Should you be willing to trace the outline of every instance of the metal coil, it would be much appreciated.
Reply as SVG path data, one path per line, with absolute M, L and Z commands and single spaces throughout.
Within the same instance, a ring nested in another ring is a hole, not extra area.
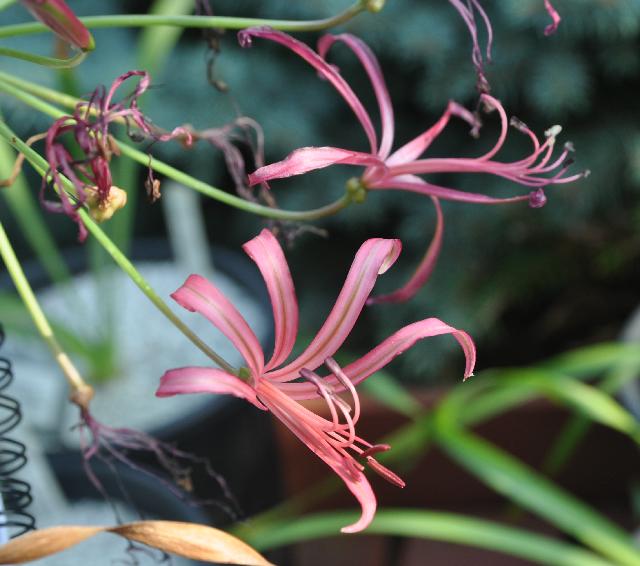
M 17 400 L 5 394 L 13 379 L 12 365 L 8 359 L 0 356 L 0 505 L 0 528 L 6 536 L 15 537 L 36 527 L 34 517 L 26 511 L 32 501 L 31 486 L 26 482 L 13 476 L 27 464 L 26 448 L 24 444 L 6 436 L 20 423 L 22 417 L 21 408 Z M 0 349 L 5 338 L 4 330 L 0 324 Z

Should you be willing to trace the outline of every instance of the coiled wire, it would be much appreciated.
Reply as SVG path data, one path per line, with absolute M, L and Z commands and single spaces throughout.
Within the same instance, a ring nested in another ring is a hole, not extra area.
M 13 477 L 17 472 L 24 467 L 27 462 L 26 448 L 24 444 L 6 436 L 20 423 L 22 416 L 20 405 L 16 399 L 7 395 L 5 391 L 10 385 L 13 379 L 11 362 L 0 355 L 0 505 L 0 540 L 17 536 L 36 527 L 34 517 L 28 513 L 27 509 L 32 502 L 31 487 L 27 482 Z M 0 323 L 0 349 L 5 341 L 4 329 Z

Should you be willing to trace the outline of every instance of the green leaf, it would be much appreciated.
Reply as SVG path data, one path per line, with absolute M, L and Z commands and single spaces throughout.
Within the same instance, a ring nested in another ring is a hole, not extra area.
M 635 566 L 640 565 L 640 550 L 635 546 L 631 537 L 621 529 L 591 508 L 517 460 L 494 446 L 490 443 L 471 434 L 460 431 L 449 413 L 443 411 L 436 415 L 437 440 L 442 448 L 460 464 L 498 492 L 527 509 L 537 514 L 567 533 L 621 565 Z
M 557 566 L 605 566 L 614 564 L 601 557 L 577 546 L 493 522 L 455 514 L 407 509 L 389 509 L 379 511 L 371 525 L 362 534 L 366 536 L 376 534 L 421 538 L 471 546 L 500 552 L 539 563 Z M 337 512 L 309 516 L 292 521 L 274 522 L 258 532 L 243 532 L 245 540 L 261 551 L 301 541 L 336 535 L 341 527 L 353 520 L 353 513 Z
M 619 365 L 623 361 L 640 364 L 640 348 L 635 344 L 614 342 L 612 343 L 602 343 L 574 350 L 560 355 L 542 364 L 541 367 L 550 369 L 556 372 L 569 374 L 575 377 L 592 377 L 603 371 Z
M 399 382 L 388 373 L 384 371 L 377 371 L 373 377 L 363 382 L 360 388 L 377 401 L 391 409 L 410 418 L 415 418 L 421 412 L 421 405 Z

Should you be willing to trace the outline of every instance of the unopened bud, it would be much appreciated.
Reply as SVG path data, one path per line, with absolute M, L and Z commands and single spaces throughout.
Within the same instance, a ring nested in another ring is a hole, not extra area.
M 21 0 L 23 5 L 31 12 L 33 16 L 54 32 L 59 37 L 83 51 L 92 51 L 95 47 L 95 43 L 92 35 L 67 5 L 64 0 Z
M 90 215 L 96 222 L 101 223 L 110 219 L 116 211 L 124 207 L 127 201 L 127 192 L 115 186 L 111 186 L 107 197 L 100 199 L 96 187 L 90 187 L 86 189 L 87 198 L 85 202 L 89 210 Z

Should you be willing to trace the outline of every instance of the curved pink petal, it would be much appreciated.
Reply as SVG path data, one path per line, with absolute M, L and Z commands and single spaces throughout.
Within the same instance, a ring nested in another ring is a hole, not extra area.
M 436 212 L 436 225 L 433 237 L 423 258 L 415 272 L 406 284 L 399 289 L 391 293 L 370 298 L 366 304 L 372 304 L 390 302 L 404 302 L 412 298 L 425 284 L 430 277 L 434 269 L 441 250 L 443 237 L 444 221 L 441 207 L 438 199 L 431 196 Z
M 307 172 L 337 164 L 368 166 L 374 166 L 377 170 L 385 164 L 377 157 L 371 154 L 332 147 L 306 147 L 292 151 L 284 160 L 261 167 L 249 175 L 249 182 L 251 186 L 275 179 L 288 177 L 303 174 Z
M 381 140 L 378 155 L 381 159 L 386 159 L 392 147 L 394 135 L 394 120 L 393 109 L 388 89 L 385 82 L 383 74 L 376 56 L 362 40 L 350 34 L 333 35 L 327 34 L 318 41 L 318 52 L 324 59 L 331 46 L 337 41 L 342 41 L 353 51 L 360 61 L 368 75 L 374 90 L 378 104 L 381 118 Z
M 476 359 L 476 350 L 472 338 L 465 332 L 452 327 L 437 318 L 430 318 L 409 325 L 399 330 L 361 358 L 343 368 L 343 372 L 351 381 L 355 385 L 385 366 L 398 356 L 422 339 L 445 334 L 452 334 L 462 347 L 466 360 L 464 380 L 473 375 Z M 311 399 L 318 395 L 314 384 L 306 383 L 285 383 L 278 386 L 293 399 Z M 323 380 L 337 391 L 343 390 L 344 386 L 331 374 Z
M 263 229 L 259 235 L 243 245 L 243 249 L 257 265 L 265 281 L 272 305 L 275 328 L 275 342 L 274 351 L 270 361 L 266 364 L 265 371 L 284 362 L 291 352 L 297 337 L 299 317 L 297 300 L 293 281 L 282 248 L 273 234 L 268 229 Z
M 258 378 L 262 374 L 264 366 L 264 357 L 259 341 L 244 318 L 227 298 L 211 283 L 201 276 L 192 274 L 179 289 L 170 296 L 183 307 L 192 312 L 197 312 L 204 316 L 230 340 L 243 357 L 252 373 L 254 378 Z
M 341 532 L 354 533 L 365 529 L 373 520 L 377 506 L 375 495 L 360 465 L 346 451 L 335 448 L 328 442 L 326 434 L 322 427 L 322 423 L 329 423 L 280 391 L 280 386 L 275 386 L 264 380 L 258 384 L 257 393 L 259 398 L 270 411 L 300 440 L 314 453 L 326 463 L 343 481 L 359 502 L 362 508 L 361 518 L 353 524 L 342 528 Z
M 95 47 L 95 43 L 92 35 L 63 0 L 21 0 L 22 4 L 40 21 L 61 38 L 76 47 L 84 51 L 92 51 Z
M 557 29 L 561 21 L 561 18 L 559 14 L 555 9 L 549 0 L 544 0 L 545 8 L 552 20 L 552 23 L 546 26 L 544 32 L 546 36 L 553 34 Z
M 386 160 L 387 165 L 391 166 L 412 161 L 416 159 L 426 151 L 431 144 L 441 133 L 453 115 L 464 120 L 471 125 L 475 131 L 479 126 L 479 121 L 472 113 L 457 103 L 450 100 L 445 111 L 438 121 L 423 133 L 398 149 Z
M 267 409 L 257 398 L 254 389 L 245 382 L 233 375 L 218 369 L 205 367 L 185 367 L 167 371 L 161 378 L 159 387 L 156 392 L 157 397 L 166 397 L 181 394 L 207 393 L 216 394 L 229 394 L 247 400 L 261 410 Z
M 246 47 L 251 45 L 252 37 L 258 37 L 270 40 L 285 46 L 295 53 L 317 70 L 319 74 L 333 85 L 351 108 L 361 123 L 369 141 L 372 153 L 376 152 L 377 146 L 376 134 L 369 115 L 359 99 L 348 84 L 336 69 L 305 44 L 284 33 L 265 26 L 248 28 L 239 32 L 238 36 L 241 46 Z
M 447 200 L 480 204 L 502 204 L 525 201 L 529 201 L 529 195 L 523 195 L 503 198 L 491 197 L 487 195 L 457 190 L 443 187 L 429 183 L 424 181 L 418 182 L 413 175 L 401 175 L 396 177 L 385 177 L 376 182 L 372 185 L 368 185 L 368 189 L 374 190 L 379 189 L 395 189 L 406 190 L 417 193 Z
M 401 242 L 396 239 L 368 239 L 357 252 L 343 287 L 333 308 L 327 319 L 311 343 L 300 356 L 285 367 L 268 372 L 265 377 L 275 381 L 288 381 L 299 377 L 299 371 L 303 368 L 314 370 L 322 364 L 326 358 L 331 357 L 343 343 L 353 327 L 369 296 L 379 274 L 383 273 L 396 261 L 401 249 Z

